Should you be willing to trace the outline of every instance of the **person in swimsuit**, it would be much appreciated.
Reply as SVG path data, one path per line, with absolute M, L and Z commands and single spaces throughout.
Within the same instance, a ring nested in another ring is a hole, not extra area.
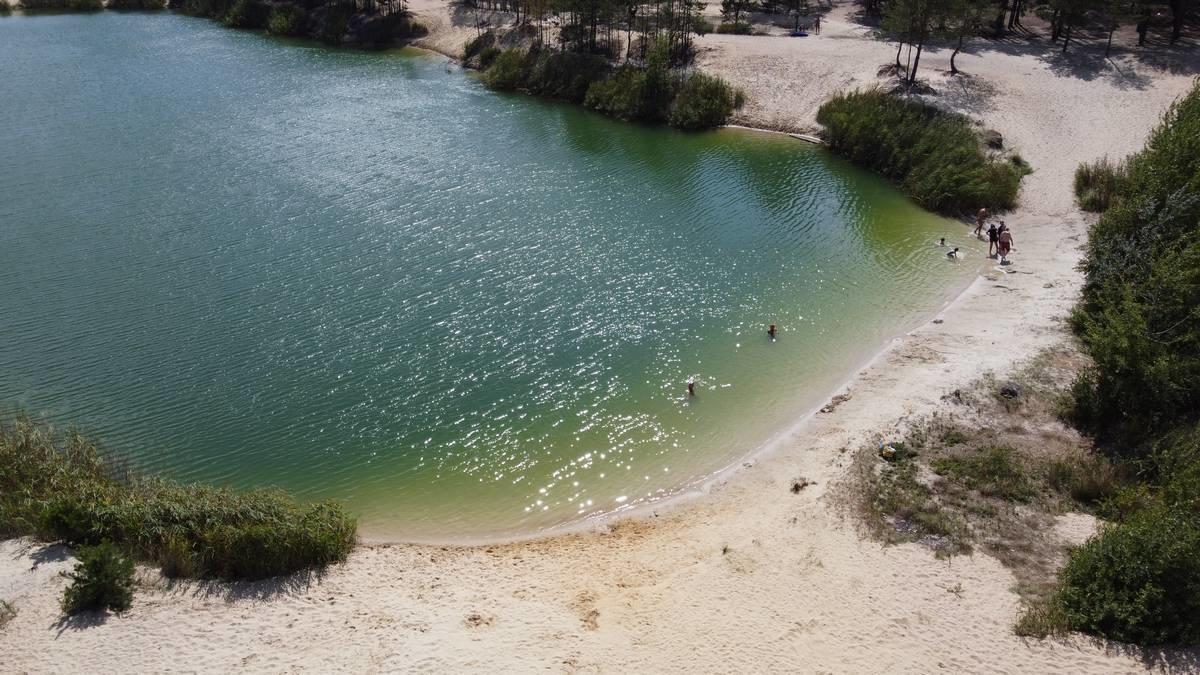
M 944 247 L 946 246 L 944 237 L 943 237 L 939 239 L 939 243 L 938 246 L 940 247 Z
M 947 253 L 947 258 L 952 259 L 958 259 L 959 248 L 955 246 L 955 248 Z
M 687 387 L 688 397 L 695 397 L 695 384 L 694 380 L 690 379 L 687 382 Z
M 774 341 L 776 334 L 776 324 L 770 324 L 767 332 L 770 338 Z
M 1007 226 L 1002 224 L 998 236 L 998 253 L 1002 264 L 1007 264 L 1007 256 L 1014 246 L 1013 238 L 1010 231 Z
M 994 256 L 994 249 L 998 249 L 998 242 L 999 230 L 994 224 L 989 227 L 987 231 L 989 242 L 989 257 Z
M 980 208 L 976 215 L 976 220 L 977 226 L 974 233 L 977 237 L 981 237 L 984 225 L 989 214 L 987 208 Z

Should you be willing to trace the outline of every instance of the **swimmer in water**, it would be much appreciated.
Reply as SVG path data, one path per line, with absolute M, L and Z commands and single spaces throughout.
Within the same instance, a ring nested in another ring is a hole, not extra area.
M 960 249 L 956 247 L 947 253 L 947 257 L 951 259 L 956 259 L 960 256 L 958 254 Z
M 776 334 L 776 324 L 770 324 L 767 332 L 770 338 L 774 341 Z
M 689 397 L 695 397 L 695 383 L 693 379 L 689 379 L 687 382 L 687 389 Z
M 939 241 L 939 247 L 944 247 L 946 246 L 945 239 L 943 236 Z

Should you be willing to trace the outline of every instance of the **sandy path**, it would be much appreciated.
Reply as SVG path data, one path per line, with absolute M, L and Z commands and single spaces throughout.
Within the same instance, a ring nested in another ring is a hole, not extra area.
M 15 604 L 20 614 L 0 634 L 0 671 L 361 671 L 910 672 L 1136 672 L 1147 668 L 1183 671 L 1200 663 L 1196 654 L 1140 655 L 1085 640 L 1026 642 L 1010 631 L 1019 608 L 1010 573 L 986 555 L 942 561 L 915 544 L 886 549 L 863 539 L 839 516 L 827 492 L 843 474 L 850 457 L 841 451 L 939 406 L 942 394 L 1064 339 L 1062 319 L 1075 298 L 1080 278 L 1075 271 L 1086 220 L 1071 206 L 1070 175 L 1079 160 L 1135 150 L 1167 104 L 1190 86 L 1190 75 L 1151 70 L 1127 59 L 1094 71 L 1020 47 L 961 55 L 968 86 L 949 84 L 933 70 L 946 68 L 949 52 L 926 55 L 924 63 L 943 104 L 971 113 L 999 131 L 1037 170 L 1024 184 L 1021 210 L 1007 218 L 1016 235 L 1015 266 L 987 273 L 929 324 L 894 342 L 846 387 L 851 397 L 833 412 L 802 419 L 791 433 L 703 497 L 650 518 L 588 533 L 493 547 L 368 546 L 318 580 L 242 586 L 166 585 L 150 576 L 128 615 L 59 625 L 56 604 L 64 582 L 56 572 L 68 565 L 58 549 L 23 548 L 20 542 L 0 543 L 0 597 Z M 788 129 L 810 129 L 817 104 L 834 91 L 875 82 L 876 67 L 889 61 L 895 48 L 873 41 L 836 9 L 819 38 L 707 36 L 700 67 L 725 75 L 747 89 L 751 102 L 737 121 Z M 452 26 L 443 4 L 419 0 L 414 9 L 435 29 L 424 45 L 453 53 L 474 29 Z M 794 496 L 788 482 L 801 475 L 817 482 Z

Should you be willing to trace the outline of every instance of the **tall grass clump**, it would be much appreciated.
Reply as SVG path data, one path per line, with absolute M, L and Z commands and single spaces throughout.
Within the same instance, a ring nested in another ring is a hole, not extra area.
M 356 542 L 356 523 L 338 503 L 300 504 L 279 490 L 236 491 L 199 484 L 181 484 L 156 478 L 134 478 L 101 458 L 94 445 L 76 433 L 60 435 L 23 418 L 0 425 L 0 537 L 32 535 L 76 545 L 94 545 L 108 540 L 137 559 L 160 564 L 168 575 L 228 579 L 255 579 L 287 574 L 344 560 Z
M 1081 209 L 1086 211 L 1103 212 L 1111 206 L 1119 196 L 1127 171 L 1127 161 L 1112 161 L 1107 156 L 1093 162 L 1086 162 L 1077 167 L 1074 177 L 1074 192 Z
M 946 213 L 974 211 L 982 206 L 996 211 L 1015 208 L 1021 178 L 1030 170 L 1024 163 L 992 157 L 985 150 L 980 136 L 965 116 L 946 112 L 920 102 L 896 97 L 877 90 L 839 94 L 820 106 L 817 119 L 824 126 L 831 150 L 894 181 L 917 202 L 928 209 Z

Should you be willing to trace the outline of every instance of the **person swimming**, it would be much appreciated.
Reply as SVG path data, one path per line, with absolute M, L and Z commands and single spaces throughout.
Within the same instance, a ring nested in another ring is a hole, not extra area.
M 770 338 L 774 340 L 776 336 L 776 324 L 770 324 L 767 332 Z
M 959 249 L 960 248 L 956 247 L 947 253 L 947 258 L 952 259 L 957 259 L 959 256 Z
M 689 378 L 687 382 L 687 391 L 689 397 L 695 397 L 695 384 L 694 380 Z
M 943 237 L 939 239 L 938 247 L 944 247 L 946 246 L 945 239 L 944 237 Z

